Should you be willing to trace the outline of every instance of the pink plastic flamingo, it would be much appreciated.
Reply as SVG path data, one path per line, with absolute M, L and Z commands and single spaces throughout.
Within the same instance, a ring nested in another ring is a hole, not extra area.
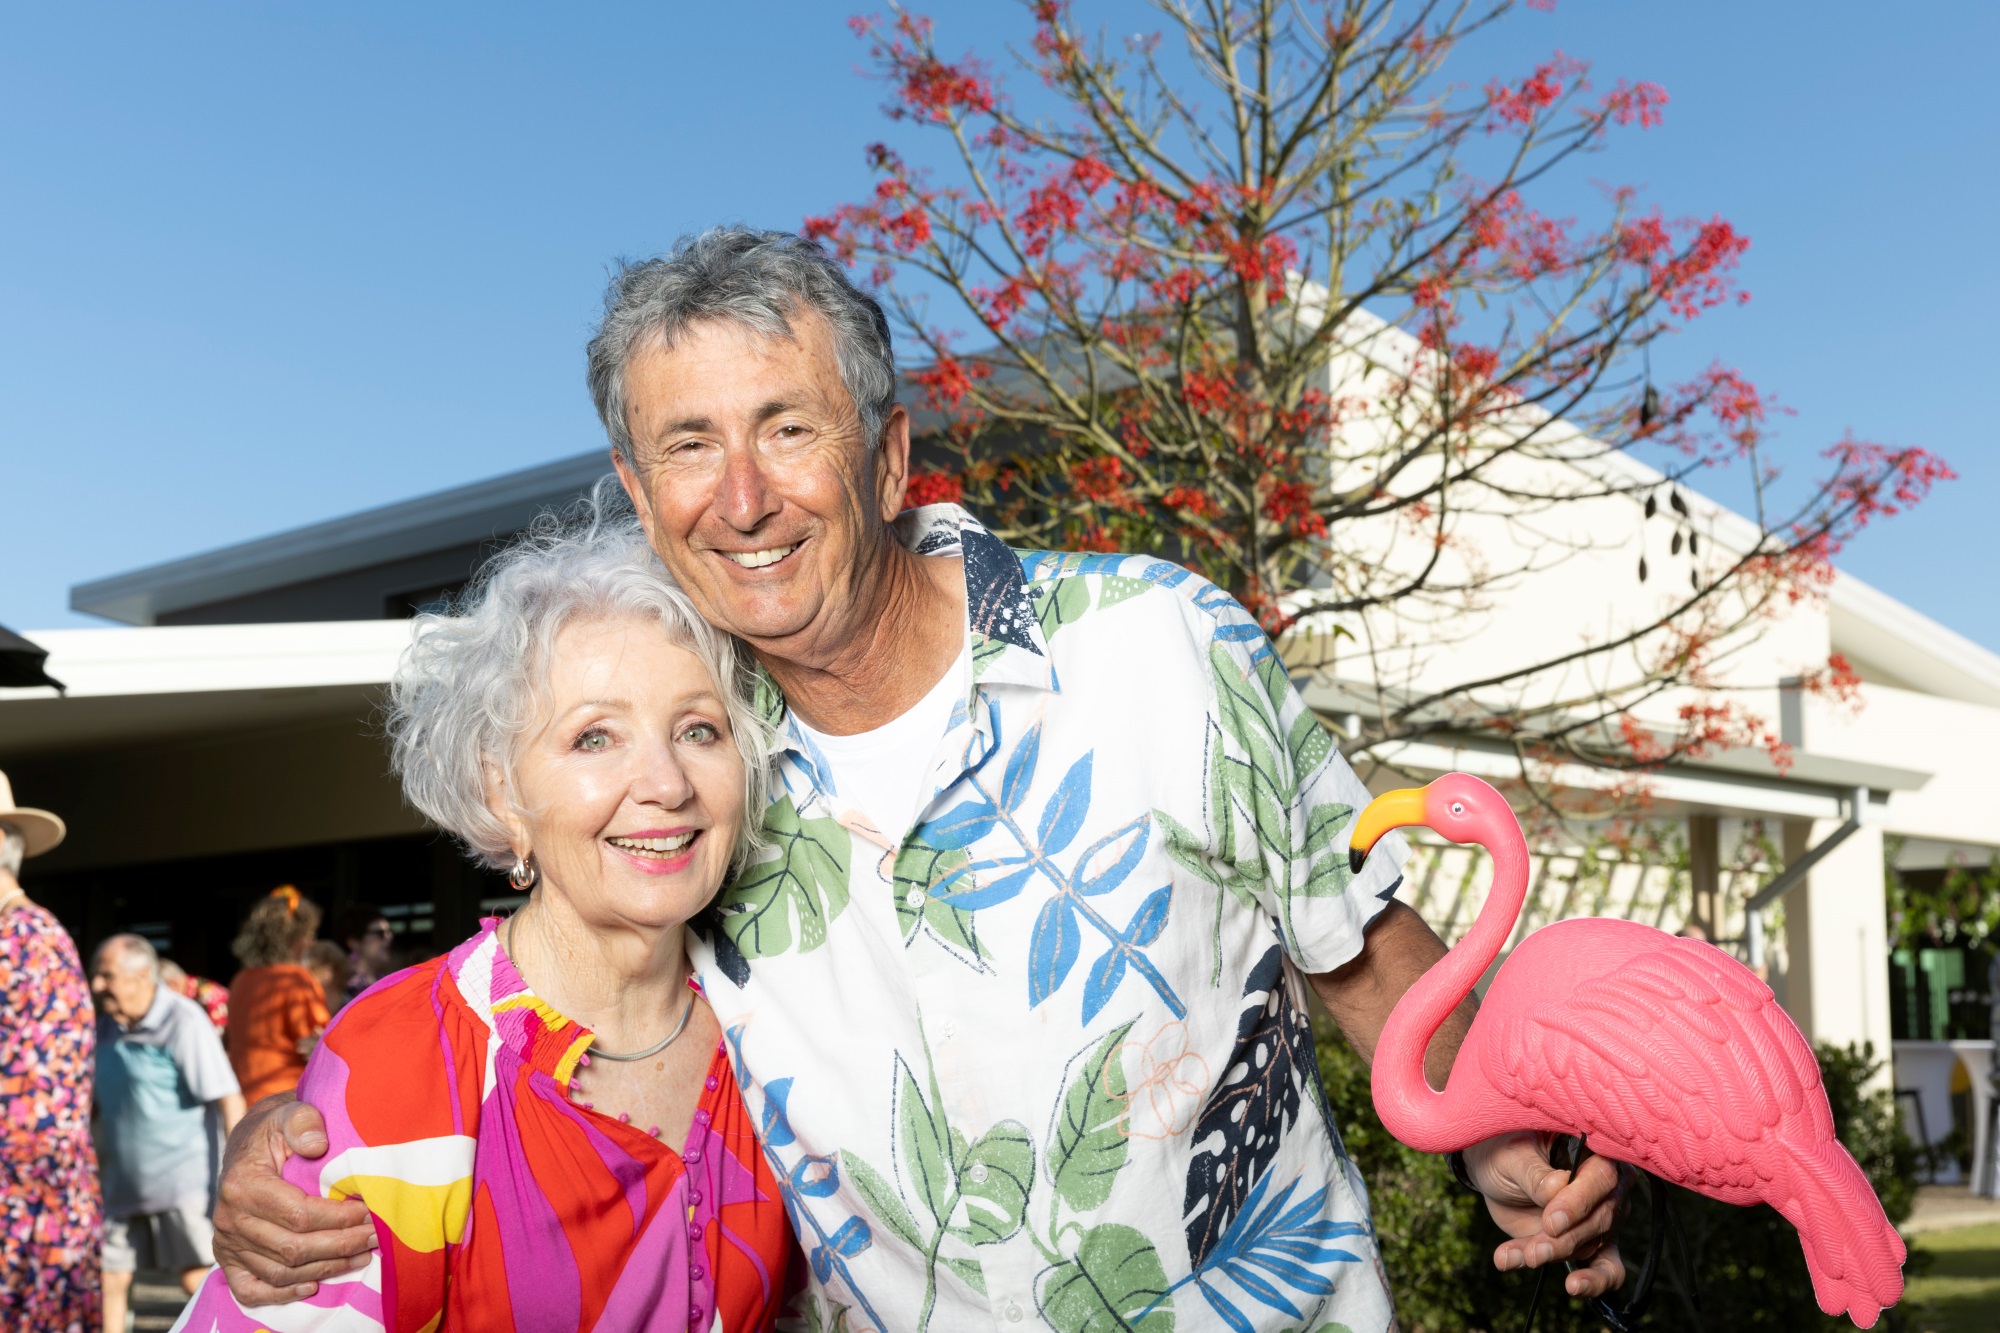
M 1500 952 L 1523 906 L 1530 874 L 1525 838 L 1505 798 L 1479 779 L 1454 772 L 1420 788 L 1386 793 L 1364 808 L 1349 843 L 1359 857 L 1392 828 L 1423 824 L 1453 842 L 1482 845 L 1495 861 L 1489 899 L 1463 939 L 1403 996 L 1384 1027 L 1374 1065 L 1374 1101 L 1384 1124 L 1399 1140 L 1422 1151 L 1448 1152 L 1503 1131 L 1531 1129 L 1586 1135 L 1592 1150 L 1733 1205 L 1769 1202 L 1798 1229 L 1820 1307 L 1866 1328 L 1902 1296 L 1904 1245 L 1855 1161 L 1836 1139 L 1812 1049 L 1765 984 L 1734 958 L 1712 945 L 1619 919 L 1589 918 L 1556 922 L 1527 936 L 1491 983 L 1442 1092 L 1427 1086 L 1423 1058 L 1430 1039 Z

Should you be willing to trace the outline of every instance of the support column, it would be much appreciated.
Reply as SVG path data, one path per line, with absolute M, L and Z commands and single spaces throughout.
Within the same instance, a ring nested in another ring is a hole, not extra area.
M 1786 960 L 1781 986 L 1776 988 L 1782 1005 L 1810 1041 L 1814 1035 L 1813 1012 L 1812 887 L 1810 881 L 1792 890 L 1783 900 Z M 1787 820 L 1781 826 L 1781 847 L 1786 865 L 1795 864 L 1812 844 L 1812 821 Z
M 1890 1051 L 1890 1012 L 1882 833 L 1878 826 L 1864 825 L 1838 846 L 1785 898 L 1787 961 L 1783 1003 L 1810 1040 L 1838 1043 L 1871 1042 L 1885 1063 Z M 1783 847 L 1789 863 L 1840 825 L 1839 821 L 1786 822 Z
M 1690 859 L 1691 901 L 1688 925 L 1710 942 L 1719 941 L 1721 930 L 1719 817 L 1712 814 L 1693 814 L 1687 820 Z

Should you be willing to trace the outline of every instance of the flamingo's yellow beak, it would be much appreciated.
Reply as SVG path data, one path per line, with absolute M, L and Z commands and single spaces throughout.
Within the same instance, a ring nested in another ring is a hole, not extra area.
M 1367 855 L 1382 836 L 1397 828 L 1425 824 L 1427 816 L 1426 789 L 1410 788 L 1391 791 L 1375 798 L 1363 809 L 1352 830 L 1350 838 L 1350 867 L 1358 872 Z

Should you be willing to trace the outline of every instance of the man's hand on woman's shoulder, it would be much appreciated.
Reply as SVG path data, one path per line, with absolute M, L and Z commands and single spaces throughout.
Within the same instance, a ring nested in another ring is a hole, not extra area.
M 214 1218 L 214 1253 L 238 1302 L 247 1307 L 291 1302 L 313 1295 L 319 1281 L 354 1271 L 367 1265 L 377 1242 L 368 1208 L 358 1200 L 333 1201 L 304 1192 L 283 1178 L 282 1169 L 291 1157 L 319 1158 L 329 1149 L 321 1113 L 285 1093 L 264 1098 L 248 1111 L 232 1133 L 225 1152 Z

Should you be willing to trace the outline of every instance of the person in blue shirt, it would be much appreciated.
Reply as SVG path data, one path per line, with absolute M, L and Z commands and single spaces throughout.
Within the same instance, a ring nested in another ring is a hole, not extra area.
M 159 954 L 144 937 L 122 933 L 105 939 L 94 954 L 90 981 L 101 1010 L 96 1037 L 96 1110 L 106 1224 L 102 1260 L 104 1328 L 123 1330 L 134 1271 L 141 1266 L 178 1271 L 184 1289 L 192 1295 L 213 1263 L 211 1214 L 220 1140 L 241 1118 L 246 1104 L 219 1037 L 203 1009 L 161 982 Z

